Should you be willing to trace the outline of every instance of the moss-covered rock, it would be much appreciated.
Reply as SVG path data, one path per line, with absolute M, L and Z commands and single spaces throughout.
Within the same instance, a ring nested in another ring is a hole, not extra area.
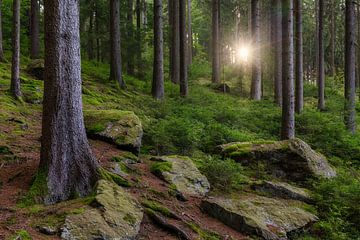
M 138 154 L 140 150 L 142 140 L 143 132 L 142 125 L 140 120 L 134 113 L 129 111 L 111 110 L 88 110 L 84 112 L 85 124 L 89 137 L 106 141 L 116 145 L 121 149 L 130 151 L 136 154 Z
M 289 235 L 294 232 L 299 231 L 304 228 L 309 226 L 319 219 L 314 215 L 301 208 L 301 203 L 296 201 L 275 199 L 254 195 L 242 195 L 244 196 L 232 197 L 222 197 L 210 198 L 202 201 L 201 206 L 202 210 L 212 216 L 218 219 L 227 225 L 241 232 L 245 232 L 249 234 L 257 235 L 265 239 L 274 240 L 287 239 Z
M 252 165 L 256 165 L 260 162 L 265 164 L 266 170 L 277 177 L 286 178 L 295 181 L 305 181 L 309 178 L 314 177 L 321 177 L 330 178 L 336 176 L 336 172 L 329 164 L 325 156 L 314 151 L 310 146 L 300 139 L 291 139 L 293 140 L 279 141 L 277 142 L 273 141 L 255 142 L 233 143 L 222 145 L 218 147 L 219 152 L 225 157 L 229 157 L 243 164 Z
M 80 214 L 72 215 L 67 216 L 61 237 L 66 240 L 110 239 L 119 239 L 126 240 L 134 239 L 140 230 L 140 226 L 143 216 L 143 212 L 141 207 L 135 199 L 128 193 L 120 187 L 113 183 L 104 180 L 100 180 L 97 185 L 96 196 L 93 204 L 94 208 L 88 209 L 84 212 Z
M 40 80 L 44 80 L 44 60 L 42 59 L 35 59 L 30 62 L 27 67 L 27 72 L 37 79 Z
M 204 196 L 208 193 L 210 189 L 210 185 L 206 177 L 202 175 L 193 162 L 190 158 L 182 156 L 163 156 L 161 157 L 155 157 L 151 159 L 154 161 L 158 161 L 151 166 L 151 171 L 156 175 L 164 180 L 176 188 L 176 190 L 183 194 L 187 195 L 200 196 Z

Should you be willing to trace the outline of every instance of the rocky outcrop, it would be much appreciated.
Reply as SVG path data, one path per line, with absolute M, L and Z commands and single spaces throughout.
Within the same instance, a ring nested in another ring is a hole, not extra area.
M 206 177 L 202 175 L 193 162 L 190 158 L 182 156 L 165 156 L 161 157 L 155 157 L 151 159 L 157 162 L 152 165 L 151 170 L 156 175 L 175 187 L 178 191 L 185 195 L 198 196 L 204 197 L 208 193 L 210 189 L 210 185 Z
M 245 196 L 233 197 L 223 197 L 209 198 L 202 201 L 201 206 L 202 210 L 218 220 L 240 232 L 245 232 L 251 235 L 257 235 L 268 240 L 273 240 L 288 239 L 289 235 L 294 232 L 299 231 L 317 221 L 317 217 L 301 208 L 301 203 L 293 200 L 287 200 L 275 199 L 254 195 L 243 195 Z
M 44 60 L 42 59 L 34 59 L 36 60 L 32 60 L 28 65 L 26 71 L 27 69 L 27 72 L 38 80 L 44 80 Z
M 291 140 L 282 141 L 274 142 L 276 141 L 253 142 L 233 143 L 222 145 L 218 147 L 219 152 L 225 157 L 229 157 L 243 164 L 250 165 L 254 164 L 256 165 L 260 162 L 264 163 L 267 171 L 277 177 L 286 178 L 295 181 L 304 181 L 312 177 L 321 177 L 330 178 L 336 176 L 336 172 L 330 165 L 325 157 L 321 154 L 314 151 L 310 146 L 300 139 L 293 139 Z
M 117 145 L 121 149 L 130 151 L 136 154 L 138 154 L 140 150 L 142 140 L 143 132 L 142 125 L 140 120 L 134 113 L 129 111 L 109 110 L 92 110 L 88 111 L 84 111 L 84 116 L 86 128 L 89 137 L 106 141 L 113 144 Z
M 313 202 L 307 189 L 296 187 L 284 182 L 279 182 L 265 181 L 263 182 L 252 186 L 255 190 L 259 192 L 268 194 L 274 197 L 282 198 L 287 199 L 291 199 L 301 201 L 308 203 L 312 203 Z
M 86 210 L 82 213 L 75 215 L 70 215 L 66 217 L 65 224 L 61 235 L 62 239 L 69 240 L 81 240 L 96 239 L 113 240 L 117 239 L 124 240 L 128 240 L 135 239 L 140 229 L 140 225 L 143 215 L 142 209 L 135 199 L 120 187 L 113 183 L 104 180 L 100 180 L 97 185 L 97 193 L 93 205 L 94 207 Z

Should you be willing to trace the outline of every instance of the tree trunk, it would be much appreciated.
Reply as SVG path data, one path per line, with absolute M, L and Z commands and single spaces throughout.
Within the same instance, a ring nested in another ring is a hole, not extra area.
M 94 58 L 94 36 L 93 31 L 94 13 L 92 9 L 91 10 L 89 16 L 89 21 L 88 38 L 88 56 L 89 60 L 93 60 Z
M 0 62 L 3 62 L 4 60 L 3 44 L 2 26 L 2 0 L 0 0 Z
M 282 120 L 281 139 L 291 139 L 295 137 L 295 121 L 294 98 L 294 54 L 293 31 L 293 0 L 282 0 L 283 18 L 282 17 L 283 37 L 283 74 L 282 78 L 283 82 L 283 95 L 282 116 Z
M 129 46 L 127 48 L 127 54 L 126 58 L 127 62 L 127 73 L 130 75 L 134 75 L 134 50 L 135 52 L 134 45 L 134 38 L 133 19 L 133 0 L 127 0 L 128 7 L 127 12 L 127 37 L 128 37 L 127 41 Z
M 96 57 L 98 62 L 100 62 L 101 58 L 100 45 L 100 40 L 99 23 L 99 17 L 97 1 L 95 1 L 95 23 L 96 39 Z
M 256 100 L 261 100 L 261 66 L 260 43 L 260 1 L 258 0 L 251 0 L 251 23 L 252 47 L 253 51 L 252 52 L 252 70 L 251 93 L 251 99 Z
M 302 10 L 302 0 L 294 0 L 295 2 L 296 25 L 296 78 L 295 76 L 296 82 L 296 88 L 295 107 L 295 111 L 300 114 L 303 110 L 304 103 L 303 96 L 303 32 L 302 27 L 303 29 Z
M 335 60 L 335 45 L 336 33 L 335 28 L 336 24 L 335 15 L 335 9 L 336 7 L 335 0 L 331 0 L 331 14 L 330 19 L 331 17 L 330 26 L 331 29 L 330 34 L 330 68 L 331 76 L 335 77 L 336 73 Z
M 168 17 L 171 17 L 171 22 L 172 26 L 171 31 L 171 44 L 170 48 L 171 54 L 170 58 L 171 57 L 170 61 L 171 63 L 170 67 L 171 77 L 172 82 L 178 84 L 180 81 L 180 32 L 179 5 L 179 1 L 174 0 L 170 0 L 171 4 L 171 11 L 172 15 Z
M 30 56 L 33 60 L 39 58 L 40 49 L 39 30 L 39 5 L 38 0 L 31 0 L 30 15 L 30 30 L 31 34 L 30 41 Z
M 355 86 L 356 59 L 355 52 L 355 16 L 355 4 L 353 0 L 346 0 L 346 9 L 345 32 L 345 118 L 344 118 L 347 130 L 349 130 L 354 135 L 356 131 L 356 120 L 355 99 L 356 95 Z
M 10 90 L 13 95 L 17 98 L 20 98 L 21 96 L 20 78 L 19 73 L 20 75 L 20 0 L 13 0 L 13 17 L 12 44 L 12 58 L 11 79 L 11 85 Z
M 110 54 L 111 54 L 110 71 L 110 80 L 114 80 L 118 82 L 119 86 L 123 89 L 126 88 L 125 82 L 124 81 L 122 77 L 121 57 L 120 36 L 120 17 L 119 0 L 110 0 L 110 44 L 111 49 Z
M 40 172 L 46 174 L 48 191 L 46 201 L 48 203 L 53 203 L 68 199 L 74 196 L 84 197 L 91 192 L 98 177 L 97 170 L 98 164 L 91 151 L 86 135 L 83 117 L 82 106 L 80 45 L 79 26 L 79 1 L 57 0 L 44 0 L 45 18 L 45 72 L 43 118 L 42 123 L 42 138 L 40 168 Z
M 356 50 L 357 56 L 357 78 L 358 86 L 356 86 L 360 89 L 360 0 L 358 0 L 357 3 L 357 45 Z M 359 98 L 360 96 L 360 91 L 359 92 Z
M 185 98 L 188 94 L 188 84 L 187 61 L 187 53 L 186 38 L 187 40 L 186 33 L 186 0 L 179 0 L 179 7 L 180 37 L 180 95 Z
M 318 75 L 318 108 L 320 111 L 325 110 L 325 77 L 324 56 L 324 35 L 323 37 L 324 29 L 324 0 L 319 0 L 319 9 L 318 18 L 319 16 L 318 22 L 319 26 L 318 41 L 318 69 L 317 67 Z
M 273 47 L 274 77 L 274 93 L 275 103 L 280 106 L 282 105 L 282 19 L 281 0 L 273 0 L 272 3 L 273 10 L 272 13 L 271 35 Z
M 142 53 L 143 48 L 142 50 L 141 29 L 141 2 L 140 0 L 136 0 L 136 46 L 137 44 L 136 50 L 137 48 L 136 55 L 137 53 L 136 61 L 137 75 L 139 79 L 143 78 Z
M 154 61 L 153 72 L 152 93 L 153 97 L 157 99 L 164 99 L 164 78 L 163 55 L 163 36 L 162 5 L 162 0 L 154 0 Z
M 220 17 L 219 11 L 220 13 L 219 4 L 219 0 L 212 0 L 212 82 L 215 83 L 220 83 L 220 33 L 219 24 L 220 26 L 220 22 L 219 15 Z
M 147 4 L 146 0 L 141 0 L 141 6 L 142 4 L 141 13 L 142 25 L 145 26 L 147 25 Z
M 187 21 L 188 25 L 187 29 L 188 37 L 188 65 L 190 65 L 192 64 L 193 52 L 193 37 L 192 26 L 191 5 L 191 0 L 187 0 Z
M 315 65 L 314 70 L 317 74 L 318 70 L 319 62 L 319 0 L 315 0 L 315 17 L 316 21 L 315 22 L 316 26 L 315 33 Z M 316 76 L 317 81 L 316 83 L 318 86 L 318 76 Z

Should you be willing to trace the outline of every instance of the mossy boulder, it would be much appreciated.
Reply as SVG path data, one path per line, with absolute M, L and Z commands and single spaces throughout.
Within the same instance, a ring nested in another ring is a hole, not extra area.
M 28 73 L 34 77 L 39 80 L 44 80 L 44 60 L 42 59 L 34 59 L 36 60 L 32 60 L 27 66 L 27 69 L 26 69 Z
M 245 232 L 251 235 L 257 235 L 264 239 L 273 240 L 287 239 L 293 233 L 299 231 L 309 226 L 318 220 L 316 216 L 302 208 L 300 202 L 289 200 L 276 199 L 255 195 L 242 195 L 244 196 L 233 197 L 216 197 L 207 199 L 202 201 L 201 206 L 202 210 L 218 220 L 240 232 Z
M 88 134 L 90 138 L 99 139 L 117 145 L 121 149 L 130 151 L 135 154 L 139 153 L 141 145 L 143 133 L 142 125 L 140 120 L 134 113 L 130 111 L 110 110 L 88 110 L 84 112 L 84 116 L 86 128 Z
M 143 212 L 139 203 L 124 190 L 115 184 L 104 180 L 100 180 L 97 185 L 96 196 L 92 205 L 95 207 L 88 209 L 81 214 L 71 215 L 67 216 L 61 237 L 66 240 L 78 240 L 99 239 L 112 240 L 117 239 L 126 240 L 135 239 L 140 229 L 140 225 L 143 217 Z
M 203 197 L 208 193 L 210 189 L 210 185 L 206 177 L 202 175 L 193 162 L 190 158 L 182 156 L 164 156 L 160 157 L 153 157 L 152 160 L 157 161 L 151 165 L 151 171 L 156 175 L 173 186 L 178 191 L 182 194 L 186 195 Z
M 256 184 L 252 186 L 256 191 L 270 195 L 274 197 L 297 200 L 302 201 L 308 203 L 312 203 L 313 201 L 312 200 L 308 189 L 300 188 L 284 182 L 266 181 L 263 182 L 258 184 Z
M 279 141 L 247 142 L 239 143 L 232 143 L 218 146 L 218 150 L 224 157 L 228 157 L 246 165 L 256 165 L 260 163 L 264 164 L 267 171 L 277 177 L 289 179 L 295 181 L 305 181 L 309 178 L 320 177 L 330 178 L 336 176 L 336 172 L 329 164 L 325 156 L 315 151 L 305 142 L 299 139 L 291 139 L 293 140 Z

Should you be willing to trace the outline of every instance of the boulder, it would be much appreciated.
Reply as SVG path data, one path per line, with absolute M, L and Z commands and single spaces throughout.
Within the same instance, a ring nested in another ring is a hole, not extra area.
M 79 214 L 67 216 L 65 222 L 61 236 L 64 240 L 83 240 L 94 239 L 113 240 L 117 239 L 122 240 L 130 240 L 135 239 L 140 229 L 140 225 L 143 217 L 142 209 L 135 199 L 128 194 L 125 190 L 113 183 L 104 180 L 100 180 L 97 185 L 97 194 L 93 204 L 94 208 L 90 208 Z
M 230 93 L 231 91 L 231 89 L 229 85 L 225 83 L 214 83 L 212 84 L 211 85 L 212 89 L 213 89 L 220 92 L 225 93 Z
M 295 181 L 305 181 L 309 178 L 314 177 L 321 177 L 330 178 L 336 176 L 336 172 L 329 164 L 325 156 L 314 151 L 310 146 L 300 139 L 293 139 L 282 141 L 246 142 L 232 143 L 218 146 L 217 150 L 225 157 L 229 157 L 245 165 L 257 165 L 259 162 L 264 163 L 266 170 L 277 177 L 289 179 Z
M 202 175 L 193 162 L 190 158 L 182 156 L 163 156 L 161 157 L 153 157 L 152 161 L 158 161 L 151 166 L 151 171 L 156 175 L 167 182 L 175 187 L 177 191 L 184 195 L 197 196 L 202 197 L 206 195 L 210 190 L 210 185 L 206 177 Z
M 264 239 L 273 240 L 287 239 L 293 233 L 302 230 L 318 220 L 316 216 L 306 211 L 300 207 L 301 203 L 296 201 L 290 200 L 275 199 L 254 195 L 246 195 L 242 196 L 228 198 L 226 197 L 218 197 L 206 199 L 202 201 L 201 206 L 202 210 L 218 220 L 240 232 L 245 232 L 251 235 L 257 235 Z
M 253 185 L 253 187 L 256 191 L 264 193 L 269 194 L 272 196 L 280 198 L 290 199 L 302 201 L 307 203 L 311 203 L 313 202 L 307 189 L 296 187 L 287 183 L 283 182 L 264 181 L 263 183 L 259 184 Z
M 36 60 L 32 60 L 27 66 L 27 72 L 34 77 L 39 80 L 44 80 L 44 60 L 42 59 L 34 59 Z
M 90 110 L 88 111 L 84 111 L 84 116 L 86 129 L 88 134 L 90 138 L 99 139 L 117 145 L 121 149 L 130 151 L 135 154 L 139 153 L 141 145 L 143 133 L 142 125 L 140 120 L 134 113 L 130 111 L 110 110 Z

